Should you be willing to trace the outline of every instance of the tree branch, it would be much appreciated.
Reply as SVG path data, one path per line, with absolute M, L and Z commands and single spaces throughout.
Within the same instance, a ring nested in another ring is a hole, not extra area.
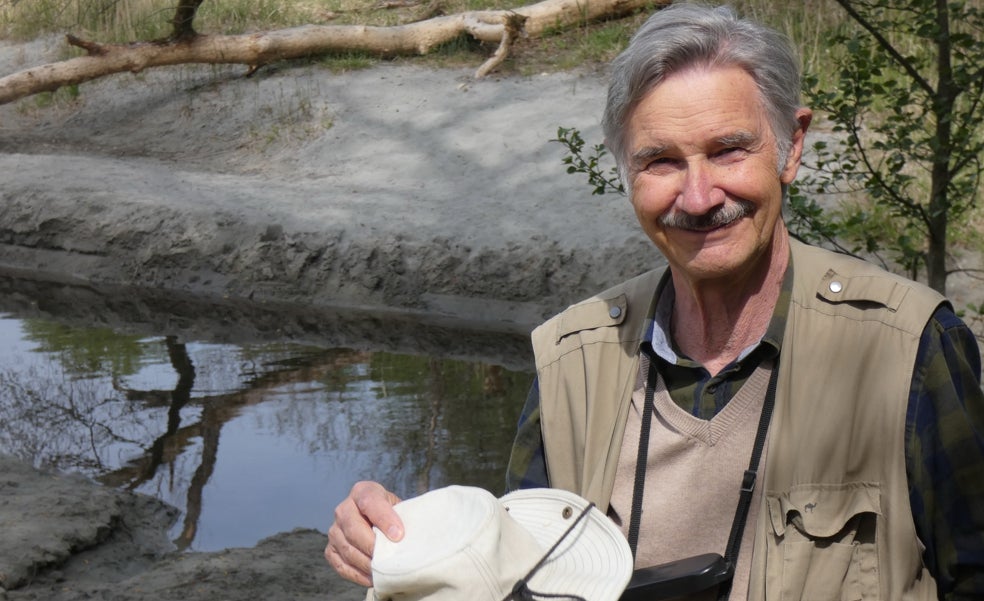
M 835 1 L 847 11 L 850 17 L 872 35 L 877 42 L 927 94 L 934 95 L 935 91 L 930 82 L 926 80 L 912 64 L 909 60 L 905 58 L 877 28 L 856 11 L 849 0 L 837 0 Z
M 475 77 L 480 79 L 491 72 L 501 64 L 507 57 L 515 40 L 520 36 L 523 30 L 523 26 L 527 18 L 521 15 L 513 13 L 505 19 L 501 42 L 494 55 L 487 60 L 476 72 Z
M 958 274 L 967 274 L 968 276 L 981 281 L 984 281 L 984 269 L 972 268 L 957 268 L 953 269 L 947 270 L 947 275 Z
M 854 145 L 857 155 L 864 165 L 864 173 L 871 177 L 885 194 L 889 202 L 907 211 L 911 215 L 915 216 L 928 228 L 930 224 L 930 217 L 923 206 L 904 196 L 885 180 L 881 170 L 874 162 L 868 148 L 862 140 L 862 126 L 854 119 L 849 125 L 851 129 L 851 134 L 856 141 Z

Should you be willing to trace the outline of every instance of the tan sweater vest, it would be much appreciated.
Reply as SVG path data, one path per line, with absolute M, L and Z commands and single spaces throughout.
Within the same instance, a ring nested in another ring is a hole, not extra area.
M 932 313 L 945 300 L 929 289 L 862 262 L 794 242 L 791 247 L 794 276 L 793 296 L 779 363 L 780 376 L 759 505 L 755 532 L 748 598 L 752 599 L 934 599 L 935 583 L 923 565 L 909 506 L 904 451 L 904 423 L 913 365 L 921 333 Z M 533 335 L 541 400 L 541 418 L 550 485 L 575 491 L 607 509 L 611 499 L 634 386 L 639 367 L 639 346 L 660 273 L 648 273 L 571 308 L 537 328 Z
M 768 366 L 756 370 L 723 410 L 709 420 L 697 418 L 678 406 L 671 398 L 661 378 L 657 381 L 654 397 L 654 418 L 651 423 L 642 511 L 635 567 L 646 567 L 707 553 L 725 554 L 744 473 L 748 467 L 771 372 Z M 609 513 L 627 537 L 635 485 L 636 458 L 639 446 L 649 360 L 643 355 L 628 417 Z M 753 536 L 757 513 L 749 513 L 737 563 L 730 601 L 744 601 L 750 572 Z M 753 492 L 752 506 L 759 506 L 761 493 L 761 486 Z

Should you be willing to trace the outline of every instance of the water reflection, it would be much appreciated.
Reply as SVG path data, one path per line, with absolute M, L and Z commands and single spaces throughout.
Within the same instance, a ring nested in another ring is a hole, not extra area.
M 515 420 L 532 376 L 489 363 L 366 350 L 330 349 L 294 342 L 220 344 L 173 335 L 147 336 L 0 314 L 0 451 L 41 466 L 85 473 L 104 483 L 156 496 L 183 510 L 172 536 L 179 548 L 210 550 L 253 544 L 265 536 L 297 527 L 326 528 L 333 506 L 343 498 L 354 481 L 367 477 L 384 481 L 405 497 L 452 482 L 480 485 L 499 493 Z

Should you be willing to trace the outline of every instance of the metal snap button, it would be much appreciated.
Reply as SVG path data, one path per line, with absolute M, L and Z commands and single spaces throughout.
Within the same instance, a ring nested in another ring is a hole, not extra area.
M 609 313 L 610 317 L 614 319 L 619 317 L 621 314 L 621 308 L 616 306 L 612 307 L 611 306 Z
M 830 282 L 829 287 L 830 291 L 834 293 L 838 293 L 842 291 L 843 287 L 841 282 L 835 280 Z

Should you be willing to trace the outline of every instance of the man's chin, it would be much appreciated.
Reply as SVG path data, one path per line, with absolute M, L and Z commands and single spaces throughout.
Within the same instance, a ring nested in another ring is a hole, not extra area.
M 703 244 L 693 247 L 691 252 L 675 253 L 672 259 L 668 258 L 671 264 L 684 273 L 689 279 L 700 280 L 731 278 L 737 277 L 741 274 L 748 271 L 749 264 L 755 260 L 756 254 L 748 245 L 736 244 L 733 238 L 707 236 Z

